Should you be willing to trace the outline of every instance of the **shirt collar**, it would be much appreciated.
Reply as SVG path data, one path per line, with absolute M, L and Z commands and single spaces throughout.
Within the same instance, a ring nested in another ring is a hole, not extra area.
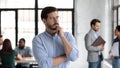
M 57 33 L 56 33 L 53 35 L 52 35 L 46 31 L 44 32 L 47 36 L 52 37 L 56 37 L 57 35 Z
M 94 31 L 93 29 L 90 30 L 93 32 L 95 37 L 97 38 L 99 36 L 99 32 L 98 31 Z

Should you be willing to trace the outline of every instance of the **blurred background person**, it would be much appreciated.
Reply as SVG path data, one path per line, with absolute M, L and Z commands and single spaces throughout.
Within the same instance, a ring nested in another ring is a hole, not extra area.
M 115 34 L 116 38 L 113 40 L 113 44 L 111 48 L 110 53 L 112 60 L 112 67 L 115 68 L 120 68 L 120 25 L 118 25 L 117 27 L 116 25 Z
M 0 55 L 2 66 L 1 68 L 15 68 L 15 57 L 20 60 L 22 59 L 21 55 L 19 55 L 16 51 L 12 49 L 11 41 L 9 39 L 5 39 L 3 42 L 3 47 L 1 51 L 0 50 Z
M 91 28 L 90 29 L 88 33 L 86 34 L 84 40 L 85 38 L 85 45 L 86 49 L 88 52 L 87 60 L 89 65 L 88 68 L 101 68 L 101 63 L 103 59 L 102 51 L 104 50 L 104 44 L 102 44 L 94 46 L 91 44 L 100 36 L 101 36 L 99 32 L 100 26 L 100 22 L 101 24 L 100 20 L 96 19 L 92 19 L 90 23 Z
M 30 47 L 25 46 L 25 40 L 26 39 L 22 38 L 19 40 L 19 44 L 15 49 L 23 58 L 26 57 L 32 57 L 32 49 L 31 51 Z M 30 64 L 28 63 L 17 63 L 16 67 L 19 68 L 29 68 L 30 66 Z

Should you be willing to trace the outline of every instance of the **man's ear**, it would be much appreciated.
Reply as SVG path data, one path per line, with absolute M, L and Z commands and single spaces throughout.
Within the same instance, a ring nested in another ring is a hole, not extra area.
M 46 23 L 46 19 L 42 19 L 43 22 Z
M 94 27 L 93 23 L 91 27 L 93 28 Z

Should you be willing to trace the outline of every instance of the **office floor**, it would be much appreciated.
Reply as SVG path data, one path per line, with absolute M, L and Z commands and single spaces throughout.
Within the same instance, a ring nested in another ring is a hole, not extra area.
M 84 47 L 80 48 L 82 47 L 78 47 L 79 49 L 79 53 L 80 51 L 79 57 L 75 62 L 71 62 L 68 68 L 88 68 L 87 56 L 87 52 L 85 48 Z M 108 61 L 104 60 L 102 63 L 102 68 L 112 68 L 111 64 L 111 60 L 109 64 Z
M 80 60 L 80 58 L 78 58 L 78 60 L 74 62 L 71 62 L 68 68 L 88 68 L 88 63 Z M 111 64 L 104 60 L 102 63 L 102 68 L 112 68 Z

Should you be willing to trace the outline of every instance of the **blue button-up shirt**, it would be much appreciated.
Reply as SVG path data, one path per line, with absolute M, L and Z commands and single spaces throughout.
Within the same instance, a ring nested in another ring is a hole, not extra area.
M 28 55 L 32 56 L 33 55 L 32 52 L 31 48 L 27 46 L 26 46 L 22 49 L 21 49 L 18 47 L 14 48 L 16 49 L 14 50 L 23 56 L 30 54 Z
M 36 60 L 39 66 L 39 68 L 67 68 L 67 66 L 69 63 L 69 61 L 73 61 L 78 58 L 78 52 L 79 52 L 76 46 L 75 40 L 73 36 L 71 36 L 73 35 L 67 32 L 63 33 L 65 34 L 65 36 L 72 46 L 72 50 L 70 54 L 66 55 L 67 57 L 67 61 L 66 61 L 59 65 L 55 67 L 52 67 L 53 57 L 55 57 L 65 54 L 64 46 L 62 41 L 61 39 L 57 34 L 57 33 L 54 35 L 53 36 L 51 35 L 47 32 L 44 32 L 40 34 L 35 37 L 32 42 L 33 53 Z

